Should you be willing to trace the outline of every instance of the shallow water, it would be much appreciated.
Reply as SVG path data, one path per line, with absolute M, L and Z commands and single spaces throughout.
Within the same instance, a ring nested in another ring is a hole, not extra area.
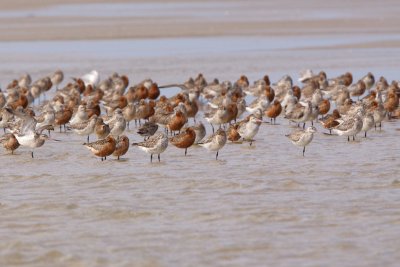
M 219 160 L 215 161 L 215 154 L 198 147 L 189 148 L 187 158 L 184 151 L 171 146 L 161 156 L 161 163 L 150 164 L 148 155 L 132 146 L 120 162 L 111 157 L 102 162 L 83 147 L 84 137 L 55 132 L 50 135 L 61 142 L 49 141 L 35 152 L 35 159 L 31 159 L 29 150 L 20 147 L 13 156 L 1 152 L 0 207 L 0 266 L 294 266 L 397 266 L 400 259 L 400 213 L 399 142 L 400 125 L 398 121 L 384 122 L 382 131 L 370 131 L 367 140 L 358 136 L 356 142 L 348 143 L 345 137 L 330 136 L 317 124 L 318 132 L 302 158 L 301 149 L 292 145 L 284 135 L 294 129 L 280 116 L 277 126 L 263 123 L 254 144 L 228 144 L 220 151 Z M 273 81 L 288 73 L 297 81 L 299 71 L 306 68 L 326 71 L 330 77 L 352 70 L 355 81 L 371 70 L 377 78 L 383 74 L 388 80 L 399 79 L 400 48 L 339 48 L 331 46 L 381 40 L 398 40 L 399 34 L 361 34 L 355 35 L 326 35 L 269 37 L 230 37 L 89 41 L 12 42 L 0 44 L 0 77 L 2 87 L 25 72 L 31 73 L 34 79 L 50 73 L 57 68 L 64 69 L 67 78 L 79 76 L 93 69 L 98 69 L 103 78 L 115 71 L 127 74 L 133 83 L 149 77 L 161 84 L 184 81 L 202 71 L 208 79 L 235 80 L 243 73 L 253 81 L 268 73 Z M 132 125 L 128 133 L 131 143 L 139 139 Z M 166 90 L 164 94 L 171 95 L 176 90 Z
M 335 6 L 319 5 L 317 1 L 315 6 L 310 10 L 310 3 L 292 3 L 292 12 L 287 12 L 287 5 L 278 5 L 264 1 L 256 0 L 249 2 L 231 1 L 228 3 L 225 1 L 211 1 L 207 2 L 201 1 L 182 2 L 116 3 L 61 4 L 52 6 L 33 9 L 27 9 L 15 11 L 0 11 L 0 18 L 48 17 L 63 17 L 122 18 L 145 18 L 150 17 L 182 19 L 188 18 L 195 19 L 205 19 L 215 21 L 259 21 L 309 19 L 323 19 L 328 20 L 334 18 L 348 18 L 361 17 L 365 16 L 365 9 L 352 10 L 343 8 L 340 4 Z M 375 7 L 375 11 L 381 11 L 381 5 Z M 392 14 L 396 12 L 396 10 L 392 10 Z M 386 7 L 385 11 L 387 15 Z
M 0 263 L 4 266 L 16 264 L 39 266 L 58 264 L 83 266 L 128 266 L 135 264 L 146 266 L 201 265 L 309 265 L 353 266 L 356 261 L 360 266 L 395 265 L 399 243 L 397 238 L 400 213 L 398 209 L 400 182 L 398 178 L 398 123 L 386 122 L 382 131 L 372 131 L 367 139 L 360 138 L 350 144 L 344 137 L 328 136 L 320 131 L 306 151 L 306 157 L 301 157 L 301 149 L 290 144 L 284 135 L 292 130 L 281 118 L 278 125 L 263 124 L 254 144 L 228 144 L 220 152 L 219 161 L 214 160 L 215 155 L 198 147 L 190 148 L 185 158 L 183 151 L 171 146 L 161 155 L 162 162 L 150 164 L 148 155 L 132 147 L 121 161 L 110 158 L 103 162 L 92 156 L 81 144 L 85 139 L 69 134 L 52 133 L 60 142 L 49 142 L 35 152 L 36 159 L 32 160 L 27 150 L 19 149 L 16 155 L 1 155 L 2 175 L 0 182 L 1 233 L 2 238 Z M 139 140 L 133 132 L 128 132 L 131 140 Z

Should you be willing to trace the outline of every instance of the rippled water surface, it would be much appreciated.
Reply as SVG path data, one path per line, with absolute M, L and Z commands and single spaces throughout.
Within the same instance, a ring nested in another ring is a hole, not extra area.
M 398 256 L 399 211 L 398 207 L 400 183 L 398 179 L 398 125 L 394 122 L 384 123 L 383 131 L 371 132 L 369 138 L 350 143 L 343 138 L 318 133 L 302 158 L 300 149 L 291 145 L 283 135 L 292 129 L 281 119 L 278 125 L 263 124 L 254 144 L 228 144 L 220 153 L 220 160 L 214 161 L 214 155 L 198 147 L 190 148 L 186 158 L 181 150 L 171 147 L 163 154 L 161 163 L 150 164 L 148 156 L 133 147 L 121 161 L 110 158 L 104 162 L 92 156 L 81 144 L 84 140 L 71 134 L 52 134 L 62 142 L 49 142 L 36 152 L 36 158 L 32 161 L 28 151 L 20 149 L 15 156 L 1 155 L 2 177 L 0 183 L 1 237 L 1 265 L 23 264 L 37 266 L 64 264 L 71 266 L 99 266 L 106 265 L 121 266 L 134 264 L 147 266 L 206 265 L 309 265 L 330 265 L 352 266 L 354 262 L 365 266 L 380 265 L 386 259 L 389 267 Z M 129 135 L 133 141 L 138 137 L 131 131 Z
M 51 133 L 60 142 L 50 141 L 35 151 L 35 159 L 31 159 L 29 150 L 20 147 L 13 156 L 1 151 L 0 206 L 0 266 L 397 266 L 400 259 L 400 182 L 399 145 L 400 123 L 396 121 L 384 122 L 381 132 L 372 130 L 367 138 L 357 137 L 357 141 L 348 143 L 345 137 L 330 136 L 317 124 L 318 132 L 302 157 L 300 148 L 293 146 L 285 136 L 294 128 L 280 116 L 277 126 L 263 123 L 254 144 L 227 144 L 221 151 L 217 162 L 214 154 L 199 147 L 190 148 L 185 158 L 184 151 L 171 146 L 161 156 L 161 163 L 150 164 L 148 155 L 134 147 L 119 161 L 111 157 L 102 162 L 81 145 L 86 139 L 70 133 Z M 357 42 L 357 36 L 340 35 L 338 40 L 325 41 L 312 36 L 269 40 L 265 37 L 198 38 L 179 40 L 134 40 L 116 41 L 4 43 L 0 45 L 0 78 L 3 87 L 12 79 L 28 71 L 35 79 L 62 67 L 67 78 L 81 75 L 93 69 L 98 69 L 103 78 L 115 71 L 128 74 L 133 84 L 149 76 L 159 83 L 181 82 L 201 72 L 209 79 L 236 80 L 243 72 L 253 81 L 268 73 L 273 81 L 288 73 L 296 80 L 299 71 L 305 68 L 324 69 L 330 77 L 351 70 L 356 80 L 371 70 L 377 77 L 384 75 L 389 80 L 398 79 L 399 48 L 332 49 L 328 44 L 351 44 Z M 398 35 L 364 35 L 358 36 L 365 42 L 381 39 L 396 40 Z M 139 139 L 132 124 L 128 135 L 132 142 Z M 165 94 L 170 95 L 176 92 L 166 90 Z M 301 41 L 299 46 L 293 45 L 295 41 Z M 196 119 L 204 120 L 201 113 Z

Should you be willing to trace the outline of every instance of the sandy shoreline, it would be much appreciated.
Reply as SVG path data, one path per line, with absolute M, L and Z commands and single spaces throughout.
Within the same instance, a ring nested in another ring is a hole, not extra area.
M 107 15 L 107 8 L 101 5 L 107 2 L 102 0 L 69 1 L 62 0 L 52 1 L 1 1 L 0 9 L 0 41 L 70 40 L 126 39 L 145 38 L 165 38 L 207 36 L 285 36 L 308 35 L 353 34 L 365 33 L 376 34 L 399 34 L 400 19 L 395 10 L 400 10 L 393 1 L 394 8 L 383 17 L 382 10 L 371 2 L 357 9 L 357 4 L 340 1 L 334 8 L 328 3 L 321 3 L 317 1 L 310 1 L 294 8 L 294 16 L 287 12 L 292 5 L 297 3 L 290 0 L 284 2 L 276 12 L 270 10 L 270 4 L 257 1 L 250 1 L 248 8 L 238 1 L 208 1 L 204 2 L 180 0 L 166 3 L 161 1 L 146 2 L 139 0 L 132 1 L 120 0 L 117 4 L 122 5 L 121 10 L 112 10 Z M 97 16 L 97 13 L 88 15 L 84 11 L 80 11 L 78 4 L 96 4 L 96 12 L 103 12 L 103 16 Z M 63 7 L 76 8 L 77 13 L 72 16 L 73 11 L 63 13 Z M 118 12 L 124 12 L 123 4 L 130 8 L 122 17 Z M 307 15 L 308 9 L 315 4 L 316 11 Z M 143 5 L 135 6 L 138 2 L 151 6 L 143 11 Z M 354 17 L 348 9 L 355 8 Z M 128 12 L 138 9 L 138 14 L 132 14 Z M 169 3 L 177 8 L 167 8 Z
M 378 21 L 374 22 L 374 27 L 369 27 L 364 20 L 341 21 L 337 20 L 305 21 L 301 22 L 295 21 L 249 22 L 225 22 L 217 23 L 184 21 L 184 23 L 171 20 L 153 18 L 137 19 L 91 18 L 87 19 L 67 17 L 54 19 L 50 18 L 1 19 L 0 23 L 9 27 L 0 27 L 0 41 L 23 41 L 46 40 L 118 39 L 137 38 L 152 38 L 210 36 L 261 35 L 276 36 L 286 36 L 328 34 L 346 33 L 350 34 L 367 33 L 395 33 L 400 21 L 393 21 L 383 24 Z M 345 26 L 351 23 L 351 27 Z
M 104 0 L 41 0 L 37 1 L 25 0 L 5 0 L 0 2 L 0 10 L 18 10 L 25 9 L 38 8 L 56 5 L 75 4 L 81 4 L 102 3 L 110 3 L 110 1 Z M 118 3 L 145 3 L 150 1 L 142 0 L 118 0 Z M 174 0 L 174 2 L 187 2 L 189 1 L 183 0 Z M 163 2 L 163 0 L 153 0 L 150 2 Z M 213 1 L 211 0 L 205 0 L 203 2 Z

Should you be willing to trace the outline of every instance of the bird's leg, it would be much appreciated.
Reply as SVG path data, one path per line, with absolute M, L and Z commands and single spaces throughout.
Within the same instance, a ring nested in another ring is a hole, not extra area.
M 151 161 L 152 163 L 153 154 L 151 154 Z
M 217 151 L 216 156 L 216 161 L 218 158 L 218 152 L 220 151 Z
M 158 154 L 158 159 L 160 163 L 160 154 Z
M 187 154 L 187 148 L 185 148 L 185 157 Z
M 34 158 L 34 154 L 32 150 L 31 153 L 31 157 Z
M 305 150 L 305 145 L 303 148 L 303 156 L 304 158 Z

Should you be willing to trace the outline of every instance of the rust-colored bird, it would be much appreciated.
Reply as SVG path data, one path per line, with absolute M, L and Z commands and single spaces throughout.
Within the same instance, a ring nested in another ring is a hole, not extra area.
M 188 148 L 193 145 L 196 138 L 196 134 L 194 130 L 190 127 L 187 127 L 185 131 L 169 139 L 170 143 L 179 148 L 184 148 L 185 150 L 185 157 L 187 154 L 187 148 Z

